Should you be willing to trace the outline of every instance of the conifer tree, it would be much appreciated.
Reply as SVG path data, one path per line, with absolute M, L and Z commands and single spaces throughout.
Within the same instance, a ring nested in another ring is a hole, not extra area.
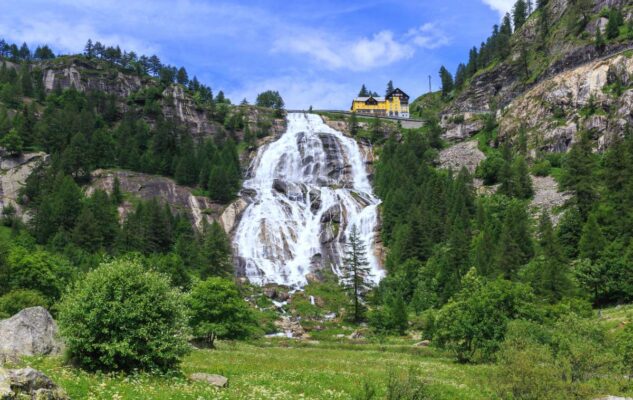
M 177 83 L 184 85 L 187 85 L 189 81 L 187 72 L 185 68 L 181 67 L 182 68 L 179 68 L 176 75 L 176 79 Z
M 359 127 L 358 120 L 357 116 L 355 112 L 352 112 L 349 118 L 349 132 L 352 137 L 356 137 L 359 131 Z
M 562 180 L 562 188 L 571 191 L 573 195 L 572 201 L 577 207 L 584 222 L 592 208 L 597 195 L 595 184 L 595 172 L 597 165 L 595 157 L 592 150 L 592 142 L 587 132 L 583 132 L 579 141 L 574 144 L 569 152 L 564 165 Z
M 362 322 L 364 311 L 364 298 L 370 287 L 367 281 L 370 275 L 369 263 L 367 258 L 365 245 L 362 241 L 357 227 L 353 224 L 346 246 L 346 251 L 342 267 L 342 282 L 352 301 L 353 313 L 352 320 L 357 323 Z
M 513 8 L 513 14 L 512 14 L 514 26 L 515 31 L 519 29 L 525 22 L 528 16 L 528 5 L 525 0 L 518 0 L 515 4 Z
M 20 73 L 20 77 L 22 92 L 23 95 L 27 97 L 32 97 L 34 93 L 32 80 L 31 73 L 28 63 L 23 63 L 21 67 Z
M 554 233 L 553 227 L 548 213 L 545 210 L 541 215 L 539 222 L 538 236 L 539 252 L 538 257 L 531 262 L 526 271 L 526 274 L 536 294 L 544 296 L 549 301 L 553 303 L 559 301 L 571 291 L 572 284 L 567 263 L 557 238 Z
M 389 95 L 394 89 L 393 81 L 391 79 L 387 84 L 387 85 L 385 93 L 385 97 Z
M 604 49 L 606 45 L 600 28 L 598 26 L 596 30 L 594 43 L 596 50 L 601 53 Z
M 202 260 L 200 275 L 203 280 L 209 277 L 231 277 L 234 273 L 231 248 L 229 240 L 224 230 L 216 220 L 210 225 L 205 225 L 203 235 L 203 240 L 201 252 Z
M 365 85 L 366 84 L 363 84 L 359 92 L 358 97 L 368 97 L 370 96 L 370 92 L 367 89 Z
M 600 257 L 600 255 L 606 244 L 606 241 L 602 232 L 602 230 L 598 224 L 596 214 L 591 212 L 583 228 L 579 244 L 580 257 L 584 259 L 588 259 L 595 263 Z
M 606 28 L 606 35 L 607 39 L 611 40 L 617 38 L 619 35 L 619 29 L 622 23 L 622 17 L 621 13 L 618 8 L 612 7 L 609 13 L 609 17 L 608 22 Z M 597 31 L 600 31 L 599 27 L 596 27 Z
M 525 207 L 520 201 L 513 201 L 508 207 L 505 213 L 501 233 L 498 241 L 499 245 L 497 259 L 498 264 L 504 278 L 509 279 L 515 279 L 519 268 L 527 263 L 533 254 L 532 243 L 529 226 L 529 221 Z
M 442 87 L 442 98 L 446 98 L 450 95 L 453 90 L 454 84 L 453 78 L 449 71 L 443 66 L 442 66 L 439 71 Z

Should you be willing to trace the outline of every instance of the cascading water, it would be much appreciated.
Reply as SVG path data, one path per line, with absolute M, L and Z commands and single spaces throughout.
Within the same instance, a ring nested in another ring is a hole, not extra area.
M 244 184 L 243 192 L 252 194 L 249 205 L 243 214 L 234 238 L 236 254 L 245 275 L 251 282 L 257 284 L 274 283 L 300 287 L 307 283 L 306 274 L 330 267 L 339 276 L 345 251 L 345 242 L 355 224 L 366 247 L 371 270 L 370 280 L 376 283 L 385 275 L 374 253 L 376 227 L 378 222 L 377 207 L 380 202 L 373 194 L 358 144 L 352 139 L 326 125 L 318 115 L 290 113 L 286 132 L 276 141 L 260 148 Z

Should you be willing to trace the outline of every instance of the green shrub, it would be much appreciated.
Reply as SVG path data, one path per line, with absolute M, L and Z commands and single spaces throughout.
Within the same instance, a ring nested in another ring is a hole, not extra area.
M 66 342 L 69 357 L 80 366 L 90 370 L 123 371 L 141 370 L 164 371 L 176 367 L 189 349 L 187 341 L 188 330 L 184 300 L 180 292 L 171 288 L 168 278 L 158 273 L 145 270 L 138 260 L 120 259 L 102 265 L 79 280 L 65 295 L 60 305 L 59 322 L 61 332 Z
M 521 318 L 529 319 L 538 318 L 538 311 L 534 304 L 534 296 L 529 286 L 500 279 L 484 283 L 470 277 L 473 282 L 466 284 L 462 283 L 464 289 L 439 311 L 435 323 L 434 341 L 442 348 L 447 349 L 454 353 L 459 362 L 474 362 L 491 360 L 504 339 L 508 322 L 514 319 Z M 469 278 L 471 271 L 464 278 Z
M 552 167 L 551 163 L 547 160 L 543 160 L 535 164 L 532 168 L 532 173 L 537 176 L 543 177 L 548 176 L 551 172 Z
M 506 399 L 537 400 L 556 400 L 566 398 L 564 385 L 560 377 L 562 372 L 556 365 L 548 347 L 543 345 L 528 343 L 520 346 L 504 345 L 498 356 L 499 369 L 497 369 L 496 384 L 497 391 L 501 398 Z
M 483 179 L 485 185 L 492 185 L 498 182 L 500 172 L 504 165 L 504 161 L 502 157 L 499 153 L 495 152 L 481 162 L 477 168 L 476 173 L 476 177 Z
M 48 308 L 49 304 L 49 300 L 36 290 L 22 289 L 16 289 L 0 297 L 0 318 L 6 318 L 11 316 L 26 308 L 37 306 Z
M 51 300 L 59 298 L 65 286 L 71 281 L 73 274 L 73 269 L 68 260 L 60 256 L 52 254 L 46 251 L 38 250 L 33 250 L 20 246 L 13 246 L 10 249 L 6 258 L 6 281 L 9 283 L 4 288 L 0 288 L 0 294 L 4 290 L 21 289 L 29 289 L 36 290 Z
M 245 339 L 257 335 L 259 330 L 256 320 L 249 306 L 241 296 L 235 284 L 230 280 L 214 277 L 199 282 L 193 287 L 188 299 L 188 303 L 191 313 L 190 323 L 195 337 L 208 345 L 213 346 L 215 338 L 228 339 Z

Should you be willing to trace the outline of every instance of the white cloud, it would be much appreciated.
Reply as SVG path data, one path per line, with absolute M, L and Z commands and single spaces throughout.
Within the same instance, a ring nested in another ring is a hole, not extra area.
M 510 12 L 516 0 L 481 0 L 491 8 L 496 11 L 502 16 L 507 12 Z
M 407 37 L 411 38 L 413 44 L 424 49 L 435 49 L 446 45 L 450 43 L 448 36 L 434 23 L 426 23 L 418 28 L 409 30 Z
M 273 52 L 282 52 L 306 55 L 318 62 L 328 69 L 348 69 L 354 71 L 365 71 L 393 64 L 399 61 L 410 58 L 414 55 L 416 47 L 431 49 L 439 47 L 448 43 L 448 39 L 432 24 L 426 24 L 421 27 L 411 30 L 401 38 L 396 38 L 393 32 L 385 30 L 379 32 L 370 37 L 364 37 L 354 40 L 345 40 L 318 32 L 291 32 L 276 40 L 273 47 Z

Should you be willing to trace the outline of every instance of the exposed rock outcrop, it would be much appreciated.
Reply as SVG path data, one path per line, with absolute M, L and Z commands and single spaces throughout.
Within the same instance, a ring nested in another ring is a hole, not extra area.
M 60 352 L 62 348 L 62 343 L 58 337 L 58 329 L 56 324 L 49 312 L 42 307 L 32 307 L 23 310 L 10 318 L 0 321 L 0 353 L 12 356 L 27 356 L 56 354 Z
M 58 59 L 47 61 L 42 63 L 43 83 L 46 91 L 51 92 L 57 88 L 62 89 L 74 88 L 82 92 L 99 91 L 114 95 L 120 100 L 124 100 L 133 93 L 139 90 L 142 86 L 152 84 L 149 78 L 142 78 L 134 74 L 127 74 L 109 67 L 105 64 L 80 58 L 71 58 L 69 59 Z
M 215 135 L 220 129 L 217 124 L 211 120 L 211 117 L 205 109 L 197 106 L 193 98 L 185 93 L 184 88 L 179 85 L 171 85 L 163 91 L 163 113 L 167 119 L 172 118 L 181 121 L 187 128 L 190 134 L 195 137 L 210 137 Z
M 596 61 L 564 72 L 536 86 L 511 103 L 504 112 L 500 121 L 500 137 L 504 140 L 514 140 L 520 129 L 527 129 L 530 147 L 534 149 L 549 152 L 566 152 L 577 138 L 578 132 L 585 129 L 598 139 L 598 150 L 604 150 L 616 135 L 621 135 L 627 125 L 633 122 L 633 89 L 624 90 L 620 95 L 609 89 L 609 85 L 618 84 L 625 88 L 633 82 L 633 58 L 626 55 L 618 55 L 609 59 Z
M 36 167 L 42 163 L 47 163 L 49 158 L 47 154 L 41 152 L 35 153 L 27 153 L 17 156 L 9 156 L 0 148 L 0 210 L 7 206 L 12 205 L 16 210 L 18 215 L 22 215 L 22 208 L 19 203 L 19 194 L 20 190 L 24 185 L 27 178 Z
M 174 180 L 169 178 L 141 173 L 122 170 L 97 170 L 92 173 L 93 180 L 87 191 L 88 195 L 97 188 L 109 192 L 113 189 L 115 178 L 119 179 L 121 190 L 146 201 L 155 198 L 168 204 L 174 212 L 184 212 L 196 227 L 202 227 L 204 221 L 211 223 L 214 219 L 219 219 L 224 209 L 222 205 L 214 203 L 206 197 L 193 195 L 191 188 L 177 185 Z M 121 217 L 125 217 L 132 208 L 132 204 L 125 201 L 119 210 Z M 225 217 L 225 221 L 229 222 L 231 218 Z
M 0 399 L 6 400 L 21 399 L 46 400 L 67 400 L 68 398 L 65 392 L 43 373 L 37 370 L 30 368 L 7 370 L 0 367 Z

